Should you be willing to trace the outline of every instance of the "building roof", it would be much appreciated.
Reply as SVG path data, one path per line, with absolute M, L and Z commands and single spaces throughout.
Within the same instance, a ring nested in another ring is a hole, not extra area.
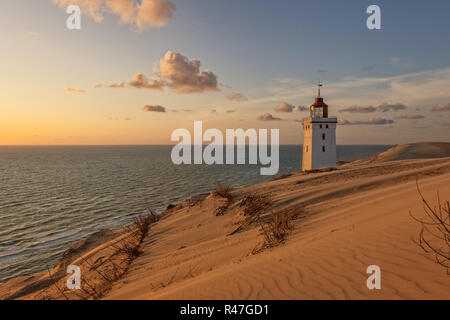
M 322 97 L 317 97 L 316 96 L 315 101 L 311 106 L 312 107 L 327 107 L 329 106 L 325 103 L 324 102 Z

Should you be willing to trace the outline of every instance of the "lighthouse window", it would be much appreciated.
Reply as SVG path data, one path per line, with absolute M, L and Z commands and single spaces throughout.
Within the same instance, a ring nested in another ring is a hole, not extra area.
M 322 125 L 320 125 L 320 128 L 322 128 Z
M 322 151 L 325 152 L 325 146 L 322 146 Z
M 308 152 L 308 146 L 306 146 L 306 152 Z
M 325 140 L 325 134 L 323 132 L 322 137 L 322 139 Z
M 326 128 L 328 128 L 328 124 L 327 123 Z

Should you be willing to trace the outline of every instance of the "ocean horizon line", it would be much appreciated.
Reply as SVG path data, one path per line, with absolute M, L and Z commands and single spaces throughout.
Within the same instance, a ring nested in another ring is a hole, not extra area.
M 0 149 L 2 147 L 100 147 L 123 146 L 174 146 L 178 144 L 174 144 L 64 144 L 58 145 L 60 144 L 50 145 L 45 144 L 39 145 L 30 145 L 22 144 L 24 145 L 19 144 L 15 145 L 0 145 Z M 356 144 L 337 144 L 337 146 L 380 146 L 397 145 L 394 143 L 389 143 L 383 144 L 379 143 L 375 144 L 367 143 L 368 144 L 361 143 Z M 304 144 L 279 144 L 279 146 L 301 146 Z M 233 144 L 235 146 L 239 146 L 243 144 Z M 202 144 L 202 146 L 206 146 L 210 144 Z M 195 146 L 197 144 L 190 144 L 191 146 Z M 226 144 L 222 144 L 222 146 L 226 146 Z M 246 147 L 250 144 L 245 144 Z M 270 143 L 266 145 L 271 145 Z

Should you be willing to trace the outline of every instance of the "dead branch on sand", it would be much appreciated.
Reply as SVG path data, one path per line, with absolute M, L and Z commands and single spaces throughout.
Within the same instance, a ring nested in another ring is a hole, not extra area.
M 410 215 L 413 219 L 421 224 L 421 230 L 417 239 L 412 240 L 417 244 L 427 253 L 433 253 L 435 257 L 435 262 L 445 268 L 450 276 L 450 202 L 448 201 L 441 203 L 439 192 L 437 192 L 437 197 L 438 205 L 432 207 L 422 194 L 419 187 L 417 179 L 416 181 L 417 189 L 422 202 L 424 211 L 426 215 L 421 218 L 416 218 L 410 211 Z

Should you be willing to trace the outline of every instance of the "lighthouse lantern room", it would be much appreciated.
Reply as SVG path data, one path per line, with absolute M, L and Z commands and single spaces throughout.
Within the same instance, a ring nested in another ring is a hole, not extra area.
M 332 166 L 336 166 L 336 132 L 337 118 L 333 117 L 328 117 L 328 105 L 326 104 L 321 96 L 320 91 L 322 85 L 319 81 L 318 88 L 318 95 L 315 99 L 315 101 L 310 107 L 310 117 L 304 118 L 302 122 L 303 128 L 303 146 L 302 171 L 306 171 L 318 168 Z

